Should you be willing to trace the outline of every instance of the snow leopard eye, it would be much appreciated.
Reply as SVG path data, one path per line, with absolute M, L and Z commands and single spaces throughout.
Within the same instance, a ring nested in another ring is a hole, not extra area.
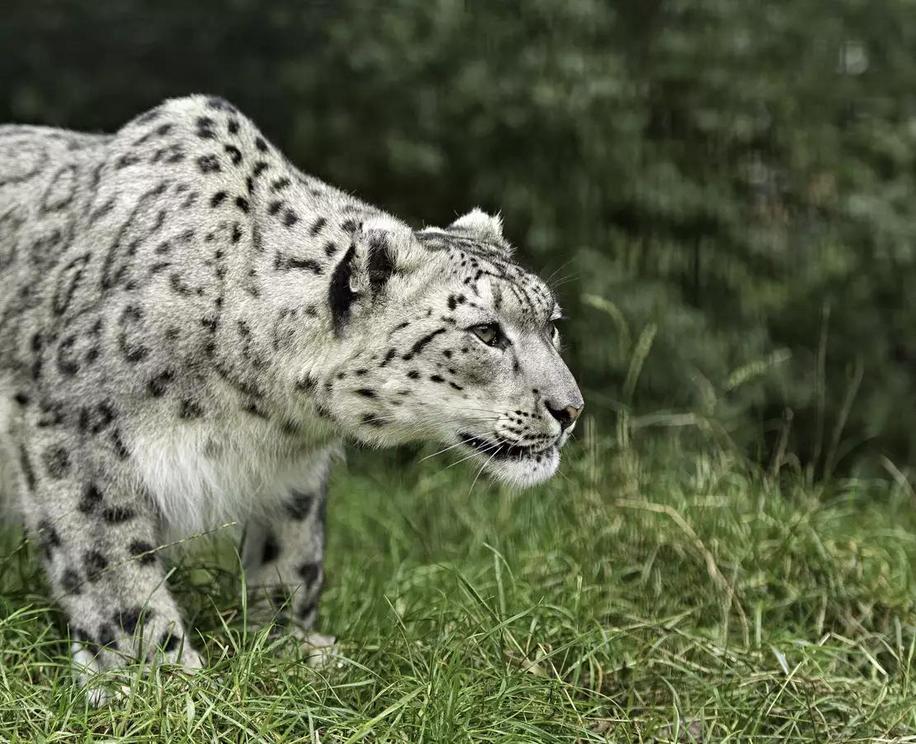
M 504 349 L 508 346 L 509 342 L 500 327 L 498 323 L 484 323 L 470 327 L 468 330 L 476 336 L 480 341 L 489 346 L 500 349 Z

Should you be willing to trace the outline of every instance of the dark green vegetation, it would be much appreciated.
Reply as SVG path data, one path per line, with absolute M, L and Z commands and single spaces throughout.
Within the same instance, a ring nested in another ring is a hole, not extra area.
M 906 736 L 916 729 L 916 637 L 913 596 L 916 522 L 912 492 L 903 487 L 849 482 L 828 491 L 773 485 L 722 454 L 670 464 L 677 456 L 644 457 L 586 434 L 561 477 L 545 488 L 513 494 L 480 482 L 469 492 L 473 472 L 431 460 L 411 469 L 369 469 L 359 460 L 333 480 L 330 515 L 329 578 L 322 629 L 341 637 L 339 666 L 312 671 L 290 637 L 271 642 L 264 634 L 244 635 L 238 609 L 241 582 L 230 552 L 205 546 L 180 563 L 172 577 L 208 657 L 209 669 L 190 679 L 175 672 L 126 679 L 136 694 L 126 703 L 90 711 L 70 683 L 66 647 L 29 553 L 13 536 L 3 543 L 0 588 L 0 741 L 38 742 L 59 731 L 56 741 L 248 741 L 495 742 L 689 741 L 688 730 L 708 741 L 863 741 Z
M 782 441 L 817 476 L 859 465 L 883 474 L 882 455 L 903 468 L 916 453 L 909 412 L 916 410 L 916 304 L 909 298 L 916 278 L 916 60 L 916 29 L 909 0 L 772 3 L 743 0 L 514 0 L 403 0 L 375 4 L 358 0 L 156 0 L 6 0 L 0 35 L 0 119 L 111 130 L 164 97 L 200 90 L 222 94 L 247 111 L 298 165 L 420 224 L 443 224 L 475 203 L 503 213 L 510 236 L 532 266 L 553 277 L 570 315 L 566 338 L 592 413 L 608 419 L 618 410 L 687 412 L 766 463 Z M 625 387 L 627 371 L 641 335 L 648 349 L 640 387 L 633 395 Z

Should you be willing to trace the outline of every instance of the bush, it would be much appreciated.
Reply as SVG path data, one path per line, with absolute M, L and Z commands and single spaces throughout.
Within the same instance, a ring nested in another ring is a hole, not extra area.
M 26 0 L 14 0 L 2 29 L 0 75 L 11 95 L 0 104 L 2 118 L 109 129 L 165 96 L 206 89 L 233 99 L 303 168 L 412 220 L 442 223 L 474 204 L 503 212 L 508 232 L 528 262 L 551 275 L 569 312 L 568 347 L 594 415 L 690 413 L 765 460 L 779 447 L 798 454 L 813 475 L 878 463 L 879 454 L 905 464 L 916 454 L 916 439 L 905 415 L 916 404 L 916 305 L 908 297 L 916 275 L 914 175 L 916 32 L 905 0 L 783 3 L 561 0 L 491 3 L 456 0 L 399 0 L 384 4 L 238 0 L 224 2 L 68 2 L 38 9 Z M 634 346 L 648 328 L 653 339 L 634 379 Z

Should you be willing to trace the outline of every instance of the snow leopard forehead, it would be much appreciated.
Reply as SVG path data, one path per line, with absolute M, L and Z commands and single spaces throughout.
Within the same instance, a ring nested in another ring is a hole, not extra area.
M 500 235 L 491 240 L 481 240 L 451 230 L 427 228 L 416 234 L 426 249 L 439 253 L 447 259 L 448 276 L 467 289 L 464 293 L 466 301 L 486 304 L 503 317 L 510 319 L 521 328 L 541 328 L 558 314 L 558 303 L 545 282 L 536 275 L 526 270 L 513 260 L 511 247 Z

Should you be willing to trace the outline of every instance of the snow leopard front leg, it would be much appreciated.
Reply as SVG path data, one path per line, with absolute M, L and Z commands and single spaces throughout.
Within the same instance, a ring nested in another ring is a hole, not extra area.
M 17 453 L 22 509 L 30 536 L 37 543 L 53 596 L 65 613 L 71 639 L 75 675 L 79 684 L 92 686 L 91 677 L 97 672 L 117 668 L 136 660 L 176 663 L 191 671 L 201 667 L 201 659 L 192 647 L 177 605 L 166 585 L 166 572 L 156 552 L 160 542 L 158 513 L 130 473 L 130 454 L 113 412 L 104 403 L 86 406 L 74 413 L 85 429 L 78 433 L 64 424 L 69 412 L 56 406 L 27 412 Z M 106 697 L 98 690 L 89 689 L 92 701 L 101 702 Z
M 333 638 L 313 631 L 318 615 L 318 605 L 324 582 L 325 520 L 329 471 L 328 454 L 314 461 L 308 473 L 295 484 L 284 488 L 279 500 L 279 506 L 250 520 L 247 526 L 243 554 L 250 594 L 254 601 L 254 618 L 260 620 L 265 612 L 300 637 L 313 652 L 316 662 L 334 642 Z

